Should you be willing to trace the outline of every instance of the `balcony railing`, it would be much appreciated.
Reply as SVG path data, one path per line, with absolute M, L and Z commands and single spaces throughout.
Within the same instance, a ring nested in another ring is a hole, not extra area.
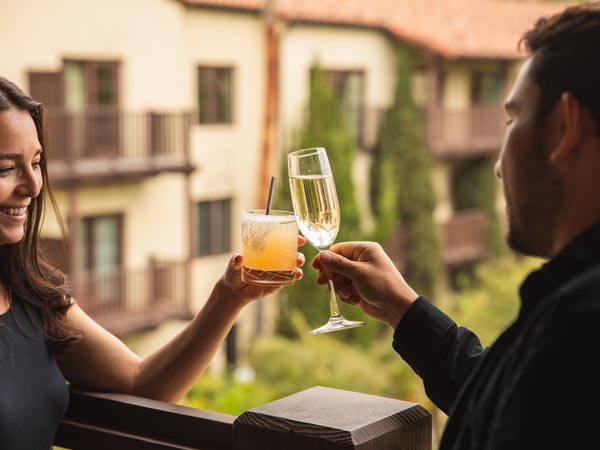
M 477 105 L 463 111 L 451 111 L 440 108 L 430 109 L 426 115 L 428 140 L 431 154 L 439 157 L 472 156 L 494 153 L 499 150 L 502 142 L 504 113 L 498 105 Z
M 247 411 L 238 417 L 125 395 L 85 391 L 71 388 L 69 407 L 55 438 L 55 445 L 68 449 L 109 450 L 117 449 L 138 450 L 194 449 L 201 450 L 348 450 L 352 449 L 377 450 L 432 450 L 432 418 L 429 412 L 417 404 L 388 398 L 317 386 Z
M 442 259 L 445 265 L 452 266 L 473 262 L 485 258 L 487 254 L 486 239 L 488 220 L 486 212 L 480 209 L 470 209 L 472 210 L 456 211 L 448 221 L 440 225 L 442 252 Z M 392 234 L 386 250 L 393 262 L 401 271 L 405 269 L 406 242 L 410 238 L 402 227 L 398 227 Z
M 451 111 L 437 107 L 428 111 L 422 111 L 425 122 L 428 146 L 431 154 L 436 157 L 462 157 L 492 154 L 498 151 L 502 143 L 504 114 L 498 105 L 477 105 L 462 111 Z M 376 144 L 378 131 L 384 117 L 384 110 L 380 108 L 366 108 L 364 118 L 361 148 L 368 153 L 373 150 Z
M 155 327 L 168 318 L 178 318 L 187 319 L 191 317 L 189 308 L 188 295 L 186 291 L 187 263 L 152 260 L 148 268 L 136 270 L 117 269 L 106 272 L 91 272 L 83 273 L 80 280 L 74 280 L 78 301 L 82 308 L 98 322 L 114 334 L 122 336 L 144 329 Z
M 459 211 L 455 212 L 452 218 L 445 223 L 442 227 L 443 259 L 444 263 L 449 266 L 475 261 L 483 258 L 487 255 L 486 242 L 486 236 L 488 223 L 488 219 L 485 211 L 478 209 Z
M 191 112 L 128 112 L 111 107 L 95 107 L 78 113 L 69 109 L 53 108 L 46 115 L 49 144 L 49 170 L 52 181 L 56 184 L 87 180 L 112 179 L 123 177 L 147 176 L 166 171 L 178 171 L 187 172 L 194 169 L 190 164 L 190 134 Z

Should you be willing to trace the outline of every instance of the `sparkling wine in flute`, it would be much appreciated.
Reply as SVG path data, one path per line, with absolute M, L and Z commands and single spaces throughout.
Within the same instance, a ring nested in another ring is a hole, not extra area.
M 300 232 L 305 236 L 311 245 L 320 251 L 326 250 L 333 244 L 338 233 L 341 221 L 339 203 L 335 185 L 328 158 L 324 148 L 320 147 L 300 150 L 288 154 L 288 167 L 292 201 Z M 365 325 L 365 322 L 347 320 L 341 315 L 337 302 L 333 282 L 329 278 L 328 285 L 330 312 L 329 321 L 324 325 L 312 331 L 308 334 L 317 334 L 340 330 Z
M 300 230 L 312 246 L 320 250 L 328 248 L 335 240 L 339 229 L 340 221 L 340 213 L 335 184 L 332 176 L 308 176 L 290 177 L 292 196 L 294 200 L 294 208 L 298 217 L 298 225 Z

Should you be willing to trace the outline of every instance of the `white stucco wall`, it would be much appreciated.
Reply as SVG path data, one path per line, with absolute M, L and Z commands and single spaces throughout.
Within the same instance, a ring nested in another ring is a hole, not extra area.
M 0 0 L 0 57 L 3 62 L 1 74 L 24 88 L 28 88 L 27 74 L 28 70 L 58 71 L 62 66 L 63 58 L 76 59 L 118 60 L 123 62 L 121 69 L 121 105 L 127 108 L 191 106 L 188 75 L 183 66 L 184 38 L 182 31 L 185 9 L 177 2 L 169 0 L 111 0 L 95 1 L 67 0 L 30 0 L 22 1 Z
M 260 156 L 265 96 L 265 65 L 263 25 L 258 15 L 201 9 L 190 9 L 186 17 L 185 34 L 186 70 L 190 73 L 192 97 L 197 98 L 197 67 L 201 65 L 231 67 L 233 71 L 233 124 L 195 124 L 192 129 L 193 162 L 201 168 L 192 177 L 191 195 L 194 201 L 204 201 L 231 198 L 232 251 L 226 254 L 197 258 L 193 266 L 193 281 L 194 301 L 198 307 L 209 294 L 214 283 L 222 274 L 231 255 L 241 249 L 240 224 L 241 210 L 257 208 L 257 187 L 261 161 Z

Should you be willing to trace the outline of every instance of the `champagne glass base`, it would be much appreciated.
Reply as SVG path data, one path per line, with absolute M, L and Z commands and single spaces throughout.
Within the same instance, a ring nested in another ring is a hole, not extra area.
M 310 335 L 321 334 L 340 330 L 345 329 L 353 328 L 361 326 L 366 325 L 366 322 L 360 321 L 353 321 L 345 319 L 342 315 L 331 317 L 328 322 L 324 325 L 309 332 Z

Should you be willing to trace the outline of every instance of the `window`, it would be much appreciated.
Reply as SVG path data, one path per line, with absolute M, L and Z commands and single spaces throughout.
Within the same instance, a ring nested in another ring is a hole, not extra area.
M 502 102 L 503 94 L 503 85 L 504 87 L 503 77 L 498 73 L 473 72 L 471 76 L 471 100 L 472 104 L 499 104 Z
M 50 114 L 49 131 L 50 147 L 54 150 L 53 154 L 62 160 L 76 154 L 103 157 L 116 155 L 119 151 L 122 124 L 119 111 L 119 61 L 65 60 L 61 72 L 30 72 L 30 90 L 35 99 L 44 103 Z
M 201 124 L 232 123 L 232 69 L 225 67 L 210 67 L 200 66 L 198 72 L 198 102 L 199 108 L 198 119 Z
M 83 241 L 82 249 L 83 253 L 82 262 L 86 271 L 110 272 L 121 266 L 121 239 L 122 217 L 121 215 L 104 216 L 86 217 L 82 219 L 81 230 Z
M 107 215 L 103 216 L 84 217 L 81 222 L 81 231 L 82 243 L 81 247 L 83 268 L 86 279 L 86 300 L 94 302 L 96 306 L 100 304 L 116 303 L 120 300 L 122 287 L 122 283 L 120 270 L 122 262 L 122 215 Z
M 199 202 L 197 207 L 198 221 L 198 235 L 196 256 L 204 256 L 230 252 L 231 246 L 230 240 L 231 230 L 231 225 L 230 221 L 231 211 L 231 199 L 224 199 L 213 201 Z
M 364 104 L 363 100 L 364 96 L 364 75 L 362 71 L 354 71 L 326 70 L 326 76 L 331 83 L 335 93 L 341 99 L 343 108 L 346 115 L 351 134 L 355 138 L 358 145 L 362 147 L 363 139 L 363 113 Z

